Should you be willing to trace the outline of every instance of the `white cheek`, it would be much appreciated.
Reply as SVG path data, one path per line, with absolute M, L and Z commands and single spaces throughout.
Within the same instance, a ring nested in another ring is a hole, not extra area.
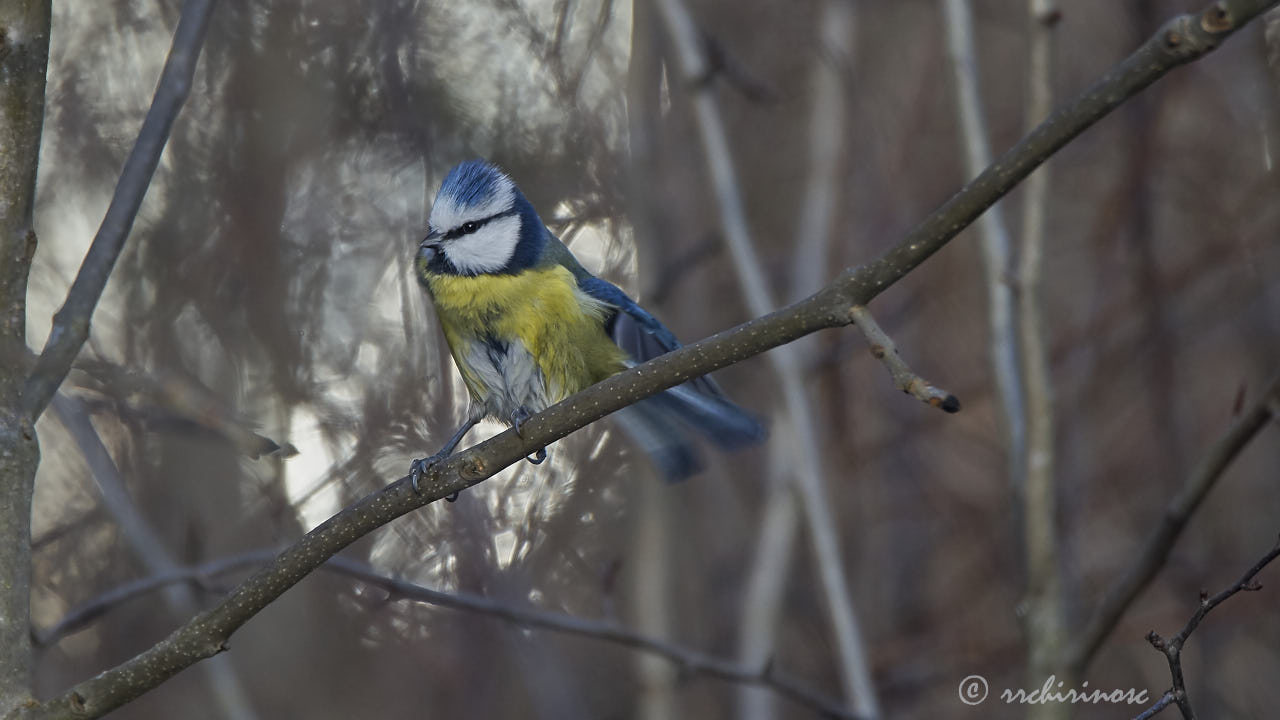
M 491 221 L 475 232 L 447 242 L 442 247 L 447 258 L 460 272 L 467 273 L 495 272 L 503 268 L 513 255 L 519 240 L 521 223 L 518 216 L 510 216 Z

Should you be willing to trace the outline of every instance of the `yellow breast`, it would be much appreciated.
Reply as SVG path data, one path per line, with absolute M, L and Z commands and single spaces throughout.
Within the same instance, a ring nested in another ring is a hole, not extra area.
M 572 274 L 565 267 L 555 266 L 509 275 L 481 275 L 472 277 L 426 273 L 425 278 L 452 353 L 473 396 L 482 399 L 491 392 L 465 364 L 466 348 L 489 337 L 505 343 L 520 342 L 532 357 L 543 375 L 547 397 L 553 403 L 625 368 L 625 355 L 604 332 L 603 321 L 611 308 L 579 290 Z

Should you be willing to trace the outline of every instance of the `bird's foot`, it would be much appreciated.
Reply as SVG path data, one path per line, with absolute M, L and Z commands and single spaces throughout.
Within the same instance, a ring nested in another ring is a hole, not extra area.
M 523 423 L 531 417 L 531 413 L 523 406 L 518 408 L 512 413 L 511 418 L 512 424 L 517 434 L 523 437 L 521 430 Z M 539 449 L 532 455 L 526 457 L 526 460 L 532 464 L 540 464 L 545 461 L 548 455 L 545 447 Z
M 527 408 L 522 406 L 515 409 L 511 415 L 511 422 L 517 434 L 523 437 L 522 432 L 522 425 L 532 416 Z
M 421 494 L 420 483 L 420 478 L 435 465 L 448 457 L 450 453 L 447 453 L 442 451 L 428 457 L 412 460 L 410 468 L 411 485 L 416 494 Z M 451 497 L 451 501 L 456 499 L 456 494 Z

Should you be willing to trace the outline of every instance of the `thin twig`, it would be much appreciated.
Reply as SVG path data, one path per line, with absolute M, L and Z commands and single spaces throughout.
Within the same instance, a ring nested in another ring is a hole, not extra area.
M 804 513 L 831 627 L 844 692 L 858 714 L 875 718 L 880 713 L 864 642 L 845 571 L 836 524 L 825 485 L 827 476 L 820 444 L 821 428 L 815 423 L 802 372 L 804 364 L 796 347 L 784 345 L 768 356 L 781 387 L 795 450 L 793 455 L 795 487 Z M 763 316 L 777 308 L 752 239 L 727 133 L 713 90 L 697 81 L 713 71 L 697 28 L 683 0 L 659 0 L 658 10 L 674 46 L 675 63 L 686 86 L 695 89 L 692 104 L 731 257 L 752 316 Z
M 1147 639 L 1153 647 L 1164 654 L 1169 665 L 1173 686 L 1169 693 L 1179 708 L 1185 720 L 1195 720 L 1196 716 L 1187 694 L 1181 663 L 1181 652 L 1185 643 L 1209 612 L 1226 600 L 1242 591 L 1259 591 L 1262 586 L 1253 582 L 1254 577 L 1280 554 L 1280 538 L 1274 546 L 1235 583 L 1212 597 L 1202 590 L 1198 608 L 1180 632 L 1168 639 L 1163 638 L 1153 630 L 1147 634 Z M 1163 706 L 1170 704 L 1162 698 Z
M 211 581 L 218 576 L 250 567 L 260 566 L 279 554 L 282 548 L 267 548 L 207 562 L 193 566 L 183 566 L 175 565 L 161 572 L 154 572 L 146 577 L 122 584 L 96 596 L 69 611 L 54 624 L 44 629 L 32 629 L 32 635 L 36 644 L 42 647 L 50 646 L 66 636 L 82 630 L 113 608 L 137 597 L 177 583 L 186 583 L 203 590 L 212 591 Z
M 40 416 L 62 382 L 88 336 L 91 316 L 128 237 L 140 206 L 149 186 L 174 122 L 189 93 L 208 22 L 216 0 L 186 0 L 173 39 L 153 100 L 134 145 L 126 161 L 107 211 L 62 307 L 54 316 L 52 329 L 34 370 L 27 380 L 23 396 L 23 410 L 33 421 Z
M 960 403 L 957 397 L 949 392 L 936 387 L 912 371 L 908 365 L 901 358 L 893 341 L 878 324 L 865 306 L 854 306 L 850 312 L 854 322 L 867 339 L 872 355 L 881 361 L 889 372 L 897 388 L 929 405 L 940 409 L 948 413 L 954 413 L 960 411 Z
M 250 423 L 235 414 L 211 391 L 192 378 L 175 372 L 137 372 L 101 359 L 83 360 L 74 363 L 73 368 L 84 373 L 87 382 L 81 384 L 111 398 L 120 406 L 125 406 L 147 423 L 148 429 L 163 430 L 174 427 L 189 432 L 201 431 L 221 437 L 235 446 L 238 451 L 253 459 L 277 453 L 281 458 L 296 455 L 298 449 L 288 442 L 281 444 L 256 432 Z
M 1135 717 L 1134 720 L 1148 720 L 1161 712 L 1176 700 L 1173 694 L 1171 691 L 1164 693 L 1156 703 Z
M 140 654 L 44 702 L 35 702 L 13 709 L 6 718 L 91 718 L 100 716 L 155 687 L 190 665 L 224 650 L 232 633 L 338 551 L 401 515 L 475 485 L 527 455 L 612 412 L 696 376 L 736 363 L 821 329 L 849 325 L 849 307 L 866 304 L 946 245 L 955 235 L 1053 153 L 1134 94 L 1174 68 L 1210 53 L 1227 37 L 1279 0 L 1219 0 L 1200 17 L 1185 15 L 1176 18 L 1072 102 L 1055 113 L 876 260 L 843 272 L 837 279 L 807 299 L 619 373 L 535 415 L 523 424 L 521 435 L 509 429 L 431 468 L 414 493 L 408 475 L 365 497 L 328 519 L 239 585 L 223 602 L 204 612 Z
M 1141 550 L 1124 574 L 1108 589 L 1076 643 L 1068 649 L 1065 664 L 1077 677 L 1081 675 L 1104 641 L 1113 631 L 1123 614 L 1162 567 L 1188 520 L 1237 455 L 1266 425 L 1273 416 L 1273 404 L 1280 400 L 1280 373 L 1270 382 L 1259 397 L 1210 447 L 1188 477 L 1183 487 L 1166 508 L 1158 526 L 1149 534 Z

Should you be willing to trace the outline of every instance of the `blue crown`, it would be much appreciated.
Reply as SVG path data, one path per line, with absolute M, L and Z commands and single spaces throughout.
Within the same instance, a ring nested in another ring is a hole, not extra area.
M 511 182 L 508 177 L 497 167 L 482 159 L 475 159 L 460 163 L 451 169 L 441 185 L 438 196 L 452 201 L 456 206 L 468 208 L 478 206 L 494 197 L 503 181 Z

